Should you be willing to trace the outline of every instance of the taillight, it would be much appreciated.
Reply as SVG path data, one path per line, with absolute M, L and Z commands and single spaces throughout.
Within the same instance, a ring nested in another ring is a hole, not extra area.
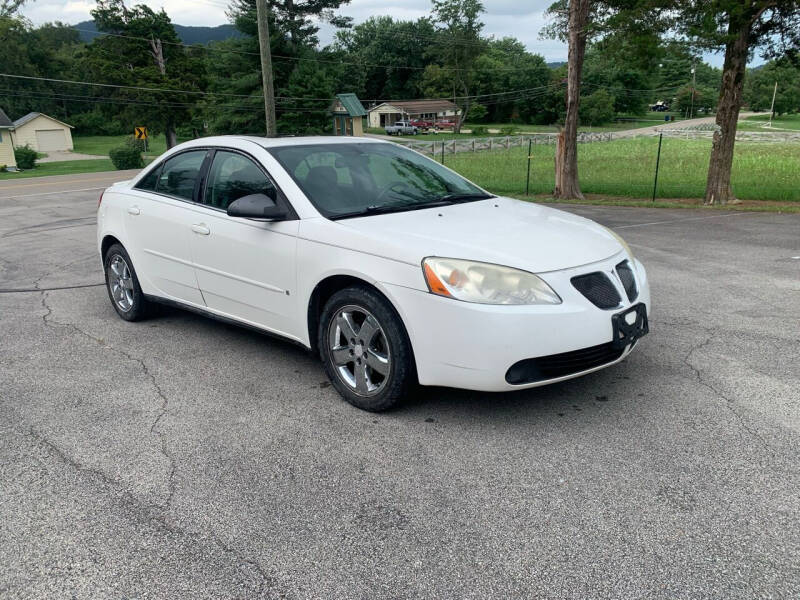
M 97 208 L 99 209 L 102 202 L 104 191 L 102 191 L 99 197 L 98 202 Z

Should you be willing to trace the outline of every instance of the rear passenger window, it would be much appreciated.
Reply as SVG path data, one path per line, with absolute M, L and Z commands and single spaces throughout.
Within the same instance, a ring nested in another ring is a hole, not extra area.
M 207 153 L 205 150 L 182 153 L 166 161 L 163 166 L 155 188 L 155 192 L 188 200 L 193 200 L 195 185 L 202 165 Z
M 237 153 L 225 151 L 217 151 L 214 158 L 207 180 L 204 204 L 219 209 L 226 210 L 229 204 L 242 197 L 254 194 L 264 194 L 272 198 L 276 198 L 276 191 L 270 180 L 258 166 L 251 160 Z

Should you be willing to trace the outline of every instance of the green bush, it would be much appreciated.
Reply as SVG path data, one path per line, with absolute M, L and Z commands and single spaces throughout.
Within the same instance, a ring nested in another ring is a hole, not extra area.
M 484 126 L 476 126 L 472 128 L 472 134 L 475 135 L 484 135 L 488 134 L 488 128 Z
M 38 153 L 27 144 L 24 146 L 15 147 L 14 152 L 15 158 L 18 168 L 23 169 L 33 169 L 36 165 L 36 161 L 38 157 Z
M 132 144 L 126 144 L 125 146 L 121 146 L 111 149 L 109 153 L 109 157 L 117 170 L 136 169 L 144 168 L 144 162 L 142 156 L 141 151 Z
M 505 126 L 500 128 L 500 133 L 503 135 L 509 136 L 514 134 L 515 128 L 516 127 L 510 126 Z
M 138 139 L 133 136 L 128 136 L 125 141 L 127 147 L 141 153 L 144 152 L 146 145 L 146 140 Z
M 603 89 L 599 89 L 587 97 L 582 99 L 579 109 L 579 117 L 581 124 L 586 125 L 595 126 L 610 122 L 614 117 L 614 97 Z

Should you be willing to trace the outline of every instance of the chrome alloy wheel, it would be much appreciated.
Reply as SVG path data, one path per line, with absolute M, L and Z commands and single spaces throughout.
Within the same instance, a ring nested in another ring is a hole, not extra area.
M 126 261 L 121 255 L 116 254 L 109 263 L 107 271 L 108 285 L 113 299 L 119 309 L 124 312 L 130 311 L 133 306 L 134 300 L 134 287 L 130 269 Z
M 391 368 L 391 356 L 388 343 L 383 329 L 375 317 L 363 308 L 353 305 L 348 305 L 338 310 L 335 316 L 330 323 L 328 333 L 328 341 L 331 358 L 336 372 L 344 384 L 360 396 L 372 396 L 379 393 L 387 383 Z

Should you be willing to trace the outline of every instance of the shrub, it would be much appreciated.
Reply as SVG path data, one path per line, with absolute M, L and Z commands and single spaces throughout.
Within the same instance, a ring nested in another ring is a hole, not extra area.
M 144 162 L 142 156 L 141 151 L 131 144 L 117 147 L 110 150 L 109 156 L 114 166 L 117 170 L 134 169 L 139 169 L 144 167 Z
M 488 128 L 484 126 L 476 126 L 472 128 L 472 134 L 475 135 L 484 135 L 488 134 Z
M 604 89 L 600 89 L 580 101 L 579 116 L 581 124 L 588 125 L 601 125 L 610 121 L 614 118 L 614 97 Z
M 23 169 L 33 169 L 36 165 L 36 161 L 38 157 L 38 153 L 27 144 L 24 146 L 15 147 L 14 152 L 15 158 L 18 168 Z
M 488 109 L 484 105 L 477 103 L 472 104 L 467 114 L 466 120 L 471 122 L 483 120 L 488 113 Z
M 7 172 L 7 165 L 3 164 L 0 164 L 0 173 L 4 173 Z
M 515 128 L 516 127 L 510 126 L 505 126 L 500 128 L 500 133 L 503 135 L 509 136 L 514 134 Z
M 127 147 L 136 151 L 140 152 L 144 152 L 146 144 L 146 140 L 138 139 L 133 136 L 128 136 L 125 141 Z

